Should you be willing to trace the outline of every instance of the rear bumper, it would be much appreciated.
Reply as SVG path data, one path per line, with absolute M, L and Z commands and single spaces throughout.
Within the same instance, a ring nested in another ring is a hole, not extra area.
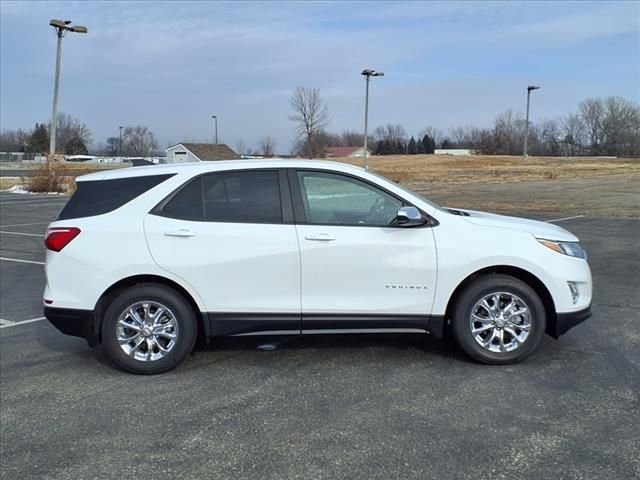
M 44 306 L 44 315 L 50 323 L 51 323 L 61 332 L 68 335 L 85 338 L 91 347 L 99 344 L 99 339 L 94 330 L 93 315 L 93 311 L 87 310 L 60 308 L 50 307 Z
M 554 338 L 558 338 L 572 328 L 589 318 L 592 314 L 591 309 L 591 304 L 586 308 L 575 312 L 567 313 L 558 313 L 556 317 L 556 321 L 551 330 L 546 332 Z

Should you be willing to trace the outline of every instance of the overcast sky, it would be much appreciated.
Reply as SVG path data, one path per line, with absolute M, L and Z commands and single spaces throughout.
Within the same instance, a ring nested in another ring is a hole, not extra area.
M 85 122 L 92 130 L 94 145 L 118 134 L 118 125 L 145 125 L 151 128 L 163 146 L 185 140 L 212 141 L 213 113 L 219 117 L 219 139 L 234 148 L 239 139 L 252 148 L 260 137 L 270 135 L 276 139 L 278 153 L 288 153 L 293 143 L 293 125 L 288 119 L 290 94 L 296 86 L 318 86 L 332 116 L 329 131 L 363 130 L 364 82 L 359 73 L 364 67 L 385 71 L 385 78 L 372 79 L 369 126 L 400 122 L 411 135 L 430 125 L 444 130 L 457 125 L 489 126 L 497 113 L 509 109 L 524 112 L 527 84 L 541 85 L 532 102 L 532 120 L 557 117 L 575 109 L 585 98 L 615 95 L 640 102 L 640 2 L 422 2 L 230 2 L 13 2 L 2 0 L 0 34 L 0 128 L 29 128 L 50 118 L 55 60 L 55 34 L 48 24 L 51 18 L 69 19 L 90 29 L 88 35 L 70 34 L 64 39 L 59 109 Z

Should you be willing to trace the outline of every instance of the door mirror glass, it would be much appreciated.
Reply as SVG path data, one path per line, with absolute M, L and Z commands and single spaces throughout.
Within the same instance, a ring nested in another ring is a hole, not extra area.
M 417 208 L 412 206 L 404 207 L 399 209 L 396 216 L 395 223 L 400 226 L 407 227 L 422 225 L 426 223 L 427 219 L 423 217 Z

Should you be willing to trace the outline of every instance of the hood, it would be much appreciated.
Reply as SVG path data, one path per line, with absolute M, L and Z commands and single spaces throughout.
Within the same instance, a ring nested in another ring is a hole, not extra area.
M 570 242 L 577 242 L 578 238 L 570 232 L 559 226 L 549 223 L 541 221 L 523 218 L 506 216 L 470 210 L 455 210 L 466 221 L 472 224 L 491 227 L 515 229 L 529 232 L 537 238 L 550 240 Z

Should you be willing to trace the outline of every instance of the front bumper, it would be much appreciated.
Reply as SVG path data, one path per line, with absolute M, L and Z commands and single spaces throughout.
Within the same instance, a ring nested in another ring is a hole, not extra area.
M 547 329 L 547 333 L 551 336 L 556 339 L 558 338 L 572 328 L 589 318 L 592 314 L 591 309 L 591 304 L 586 308 L 575 312 L 565 313 L 558 313 L 556 316 L 556 321 L 552 324 L 548 325 Z
M 95 331 L 93 319 L 93 311 L 86 310 L 50 307 L 44 306 L 44 315 L 50 323 L 51 323 L 61 332 L 68 335 L 85 338 L 90 346 L 96 346 L 99 342 L 99 337 Z

